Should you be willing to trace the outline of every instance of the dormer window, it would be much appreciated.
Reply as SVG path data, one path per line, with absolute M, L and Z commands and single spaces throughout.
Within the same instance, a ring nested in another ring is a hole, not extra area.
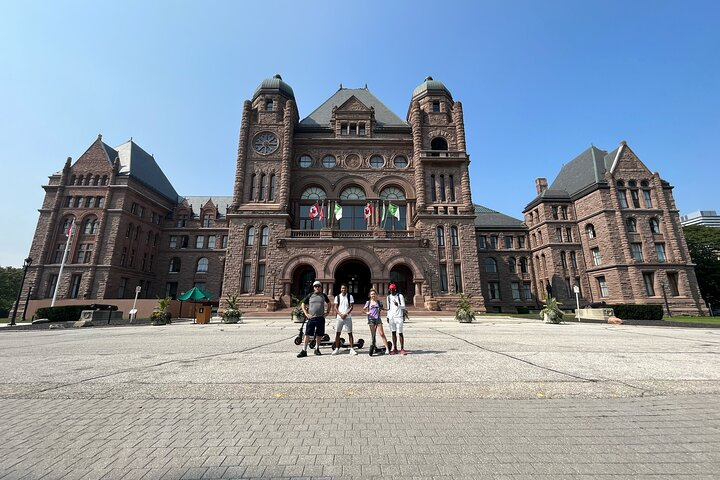
M 361 136 L 365 136 L 365 125 L 364 123 L 360 123 L 359 125 L 358 123 L 358 135 Z
M 265 102 L 265 111 L 273 111 L 274 101 L 271 99 L 266 99 Z
M 432 112 L 440 112 L 440 102 L 438 101 L 433 101 L 432 104 Z
M 348 123 L 341 123 L 341 135 L 349 135 L 349 127 Z

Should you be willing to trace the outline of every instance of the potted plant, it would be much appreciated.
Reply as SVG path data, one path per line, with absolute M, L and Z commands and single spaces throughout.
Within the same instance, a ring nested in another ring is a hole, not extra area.
M 555 297 L 548 297 L 544 306 L 540 311 L 545 323 L 557 324 L 561 323 L 564 314 L 560 307 L 561 303 L 559 303 Z
M 292 311 L 291 315 L 293 322 L 297 323 L 301 323 L 305 321 L 306 317 L 302 308 L 302 299 L 292 295 L 291 299 L 291 303 Z
M 238 299 L 236 295 L 228 295 L 226 302 L 228 303 L 225 309 L 222 314 L 222 319 L 223 323 L 234 324 L 238 323 L 242 323 L 242 313 L 238 307 Z
M 456 320 L 461 323 L 471 323 L 475 318 L 475 312 L 472 305 L 470 301 L 470 296 L 463 293 L 461 293 L 456 310 L 455 315 Z
M 171 323 L 171 315 L 168 309 L 171 299 L 168 295 L 167 297 L 158 300 L 158 304 L 154 310 L 151 314 L 152 325 L 163 325 Z

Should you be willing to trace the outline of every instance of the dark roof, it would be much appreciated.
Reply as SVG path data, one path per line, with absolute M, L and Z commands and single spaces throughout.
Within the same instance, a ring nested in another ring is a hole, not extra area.
M 226 215 L 228 207 L 232 202 L 233 196 L 186 196 L 180 198 L 178 203 L 182 203 L 185 199 L 191 209 L 193 218 L 197 218 L 200 214 L 202 207 L 211 199 L 213 203 L 217 208 L 218 212 L 218 218 L 224 218 Z
M 178 202 L 178 194 L 152 156 L 146 152 L 131 140 L 111 150 L 117 154 L 110 158 L 111 162 L 118 156 L 120 160 L 120 166 L 119 175 L 129 175 L 154 190 L 168 199 L 174 202 Z M 106 151 L 110 148 L 106 146 Z
M 475 204 L 474 209 L 476 216 L 474 223 L 476 227 L 489 228 L 524 228 L 525 226 L 524 222 L 509 216 L 480 205 Z
M 434 93 L 439 93 L 441 92 L 446 93 L 452 100 L 452 94 L 442 82 L 435 80 L 429 75 L 423 82 L 415 88 L 413 92 L 412 97 L 413 98 L 417 97 L 429 92 Z
M 604 182 L 605 169 L 609 170 L 609 166 L 606 166 L 606 158 L 609 157 L 608 152 L 592 146 L 577 157 L 563 166 L 560 172 L 548 189 L 543 195 L 545 198 L 550 190 L 564 191 L 570 196 L 596 183 Z
M 265 79 L 261 83 L 256 89 L 253 95 L 253 99 L 257 97 L 261 92 L 266 91 L 271 92 L 278 91 L 288 97 L 294 99 L 294 94 L 293 90 L 290 85 L 283 81 L 281 76 L 278 73 L 271 78 Z
M 340 88 L 337 92 L 314 111 L 300 122 L 300 127 L 330 127 L 330 123 L 332 114 L 333 107 L 343 105 L 352 95 L 369 108 L 374 108 L 376 124 L 381 127 L 390 126 L 399 126 L 406 127 L 410 126 L 402 120 L 378 99 L 366 88 L 356 89 Z

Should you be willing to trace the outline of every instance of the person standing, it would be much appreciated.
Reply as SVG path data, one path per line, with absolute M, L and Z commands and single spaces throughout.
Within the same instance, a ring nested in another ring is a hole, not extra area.
M 371 288 L 370 293 L 370 298 L 366 303 L 363 310 L 368 316 L 368 323 L 371 335 L 371 344 L 369 350 L 369 355 L 372 356 L 376 350 L 376 331 L 379 333 L 385 345 L 386 353 L 391 352 L 384 332 L 381 317 L 381 311 L 383 307 L 382 303 L 379 299 L 375 290 Z
M 325 316 L 329 313 L 330 307 L 330 301 L 326 294 L 321 291 L 322 283 L 316 280 L 313 284 L 313 292 L 305 297 L 302 303 L 302 308 L 307 320 L 305 333 L 303 350 L 296 356 L 299 358 L 306 357 L 308 344 L 311 336 L 315 336 L 315 355 L 321 355 L 320 348 L 320 344 L 325 332 Z
M 354 342 L 352 330 L 352 317 L 351 313 L 353 309 L 354 299 L 352 295 L 348 293 L 348 288 L 346 284 L 341 284 L 339 295 L 335 297 L 334 303 L 334 307 L 336 315 L 336 332 L 332 355 L 338 354 L 340 350 L 340 338 L 344 326 L 348 333 L 350 345 L 349 355 L 358 355 L 354 348 Z
M 387 316 L 392 335 L 393 349 L 389 354 L 397 354 L 406 355 L 404 348 L 404 338 L 403 329 L 405 302 L 404 296 L 398 292 L 395 283 L 389 284 L 389 294 L 387 298 Z M 397 336 L 399 336 L 400 347 L 400 351 L 397 350 L 398 340 Z

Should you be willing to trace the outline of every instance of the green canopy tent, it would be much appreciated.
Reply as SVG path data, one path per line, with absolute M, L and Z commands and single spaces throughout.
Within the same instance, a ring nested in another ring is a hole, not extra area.
M 180 311 L 179 315 L 181 318 L 182 308 L 182 301 L 191 301 L 195 302 L 201 300 L 208 300 L 212 298 L 212 296 L 204 291 L 197 287 L 194 287 L 183 294 L 178 296 L 178 300 L 181 300 Z

